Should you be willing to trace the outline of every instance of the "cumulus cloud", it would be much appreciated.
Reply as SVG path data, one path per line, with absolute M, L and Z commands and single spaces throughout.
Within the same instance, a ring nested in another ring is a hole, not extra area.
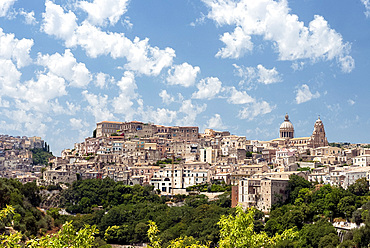
M 84 126 L 82 119 L 71 118 L 69 121 L 70 122 L 70 126 L 72 130 L 78 130 L 83 128 Z
M 233 64 L 237 72 L 236 74 L 240 77 L 242 77 L 245 82 L 249 83 L 256 82 L 264 84 L 268 84 L 280 82 L 282 81 L 281 76 L 275 67 L 271 69 L 266 69 L 263 65 L 259 64 L 256 68 L 252 67 L 247 67 L 239 66 L 235 64 Z
M 110 75 L 100 72 L 95 75 L 95 82 L 94 82 L 96 86 L 102 89 L 107 86 L 107 83 L 110 83 L 114 81 L 114 78 L 110 77 Z
M 85 20 L 81 25 L 77 25 L 76 21 L 76 17 L 74 13 L 70 11 L 66 14 L 60 6 L 55 4 L 48 0 L 46 3 L 46 9 L 43 18 L 42 30 L 49 35 L 53 35 L 60 39 L 64 40 L 67 47 L 81 46 L 89 57 L 94 58 L 103 55 L 110 55 L 113 59 L 122 58 L 126 58 L 127 62 L 124 66 L 125 69 L 150 76 L 157 76 L 161 72 L 163 68 L 171 66 L 176 52 L 171 48 L 167 47 L 163 49 L 156 47 L 149 46 L 149 39 L 147 38 L 140 40 L 137 36 L 131 42 L 123 33 L 105 32 Z
M 35 18 L 35 14 L 34 11 L 28 12 L 27 12 L 22 9 L 19 13 L 21 15 L 25 18 L 25 23 L 29 25 L 36 25 L 37 22 Z
M 114 115 L 109 111 L 108 106 L 108 96 L 106 95 L 96 95 L 85 90 L 82 93 L 83 96 L 88 103 L 89 104 L 86 108 L 86 110 L 92 114 L 95 118 L 95 122 L 98 122 L 106 120 L 112 120 L 114 119 Z
M 2 59 L 0 58 L 0 97 L 2 96 L 1 95 L 12 96 L 16 96 L 17 94 L 17 86 L 21 77 L 21 73 L 16 67 L 12 61 L 8 59 Z
M 241 110 L 239 112 L 238 116 L 240 119 L 244 119 L 253 120 L 255 117 L 264 115 L 271 112 L 276 106 L 270 106 L 270 104 L 265 101 L 258 102 L 256 101 L 246 106 Z
M 16 63 L 17 67 L 21 68 L 30 64 L 32 61 L 29 55 L 31 49 L 34 43 L 32 39 L 28 39 L 22 38 L 24 39 L 19 40 L 15 38 L 14 34 L 5 34 L 1 28 L 0 29 L 0 58 L 11 60 Z
M 162 99 L 162 102 L 168 105 L 169 104 L 175 101 L 174 97 L 169 94 L 168 94 L 166 90 L 162 90 L 159 94 L 159 95 Z
M 239 91 L 234 88 L 236 87 L 231 87 L 226 90 L 230 93 L 230 97 L 226 100 L 230 103 L 235 104 L 243 104 L 250 103 L 255 101 L 255 99 L 250 96 L 247 92 L 243 91 Z
M 208 128 L 221 130 L 226 128 L 226 127 L 223 122 L 221 116 L 219 114 L 215 114 L 214 116 L 210 118 L 207 122 L 207 126 Z
M 304 84 L 299 88 L 298 88 L 296 96 L 296 103 L 299 104 L 306 102 L 314 98 L 316 98 L 320 97 L 320 93 L 318 92 L 317 92 L 313 94 L 310 90 L 308 85 Z
M 110 25 L 115 25 L 124 13 L 126 13 L 129 0 L 94 0 L 93 2 L 81 1 L 77 5 L 86 12 L 87 12 L 88 16 L 87 20 L 94 25 L 106 25 L 108 20 Z
M 135 81 L 135 77 L 133 73 L 129 71 L 125 71 L 124 75 L 121 79 L 121 80 L 117 82 L 117 84 L 120 90 L 119 92 L 119 96 L 114 98 L 113 101 L 112 105 L 114 109 L 114 113 L 125 114 L 125 118 L 128 119 L 132 119 L 133 115 L 135 114 L 135 110 L 131 109 L 134 104 L 133 100 L 137 99 L 138 97 L 138 93 L 136 93 L 137 86 Z
M 175 65 L 171 67 L 172 68 L 168 70 L 168 76 L 165 80 L 171 85 L 180 85 L 185 87 L 189 87 L 193 85 L 194 85 L 197 75 L 200 71 L 200 68 L 197 66 L 194 67 L 186 62 L 180 65 Z
M 43 120 L 45 120 L 45 116 L 41 113 L 34 113 L 26 112 L 28 111 L 21 109 L 17 109 L 19 110 L 6 110 L 3 112 L 6 117 L 14 121 L 14 124 L 10 124 L 6 123 L 5 126 L 9 126 L 13 129 L 17 131 L 22 132 L 22 134 L 30 136 L 39 135 L 37 136 L 45 137 L 47 129 L 47 127 L 45 123 L 43 123 Z
M 75 36 L 76 44 L 80 45 L 86 52 L 88 56 L 95 58 L 101 55 L 109 55 L 113 58 L 126 58 L 128 62 L 124 67 L 126 69 L 136 71 L 136 72 L 150 76 L 158 76 L 162 69 L 171 65 L 175 56 L 175 53 L 173 49 L 168 47 L 162 50 L 157 47 L 153 47 L 149 45 L 149 39 L 145 39 L 141 40 L 137 37 L 132 41 L 120 33 L 107 33 L 102 31 L 98 28 L 86 22 L 77 28 Z
M 149 121 L 160 125 L 164 125 L 172 123 L 175 119 L 176 121 L 177 113 L 178 112 L 163 108 L 158 108 L 154 110 L 150 107 L 149 106 L 147 110 L 142 112 L 142 117 L 144 121 Z
M 197 99 L 211 99 L 215 97 L 221 90 L 222 88 L 222 84 L 220 80 L 216 77 L 207 77 L 209 78 L 202 79 L 197 85 L 198 91 L 193 93 L 192 96 L 192 98 Z
M 306 26 L 299 19 L 297 15 L 288 13 L 290 12 L 287 0 L 278 1 L 268 0 L 257 1 L 253 0 L 242 0 L 238 1 L 228 0 L 201 0 L 211 9 L 207 17 L 215 21 L 219 26 L 228 25 L 236 26 L 232 33 L 227 32 L 222 35 L 220 39 L 226 45 L 215 55 L 224 58 L 239 58 L 244 55 L 246 51 L 252 51 L 253 45 L 250 38 L 254 35 L 262 36 L 265 40 L 270 41 L 274 44 L 279 55 L 279 59 L 291 61 L 306 59 L 316 62 L 319 60 L 331 60 L 336 59 L 341 67 L 343 72 L 350 72 L 353 68 L 342 65 L 349 62 L 349 58 L 345 59 L 348 55 L 350 51 L 350 43 L 344 43 L 341 35 L 329 26 L 326 20 L 321 16 L 315 15 L 313 20 Z
M 258 73 L 258 81 L 259 83 L 268 84 L 279 82 L 281 82 L 282 81 L 275 67 L 272 69 L 267 69 L 263 66 L 259 64 L 257 67 Z
M 7 15 L 10 8 L 12 7 L 16 0 L 1 0 L 0 3 L 0 17 L 3 17 Z
M 73 12 L 69 11 L 65 13 L 62 7 L 53 3 L 52 1 L 46 0 L 45 5 L 45 12 L 42 14 L 43 18 L 43 22 L 41 28 L 42 31 L 49 35 L 54 36 L 65 41 L 67 47 L 72 46 L 76 43 L 73 41 L 75 29 L 77 28 L 77 17 Z
M 367 18 L 369 18 L 370 16 L 370 0 L 362 0 L 360 1 L 364 4 L 365 8 L 365 12 L 364 12 Z
M 89 71 L 86 67 L 84 63 L 78 63 L 69 49 L 66 49 L 63 55 L 56 53 L 52 55 L 43 55 L 39 54 L 38 59 L 38 64 L 42 65 L 48 68 L 50 72 L 51 72 L 58 76 L 62 77 L 66 80 L 70 82 L 70 86 L 83 88 L 87 86 L 92 79 L 92 77 Z
M 221 49 L 216 55 L 216 57 L 227 58 L 232 58 L 236 59 L 243 56 L 247 51 L 251 51 L 253 48 L 253 44 L 251 41 L 251 36 L 244 33 L 243 29 L 240 27 L 236 27 L 233 33 L 226 32 L 221 36 L 220 40 L 225 43 L 226 47 L 222 48 Z
M 207 106 L 206 104 L 200 105 L 193 104 L 191 100 L 189 99 L 183 101 L 181 106 L 178 112 L 181 113 L 185 114 L 185 117 L 181 119 L 178 119 L 177 124 L 177 125 L 184 126 L 189 126 L 194 125 L 196 118 L 199 114 L 205 111 Z
M 38 74 L 36 81 L 32 79 L 18 86 L 18 93 L 16 97 L 22 100 L 26 100 L 26 103 L 22 103 L 20 107 L 27 110 L 33 109 L 37 111 L 44 112 L 49 111 L 50 107 L 48 104 L 50 100 L 67 94 L 65 80 L 49 72 L 50 73 L 44 74 Z

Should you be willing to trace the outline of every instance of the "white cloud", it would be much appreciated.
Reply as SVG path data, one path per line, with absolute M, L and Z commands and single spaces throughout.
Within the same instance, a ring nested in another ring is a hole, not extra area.
M 266 69 L 263 65 L 259 64 L 256 68 L 252 67 L 247 67 L 239 66 L 235 64 L 233 64 L 237 71 L 237 75 L 245 80 L 245 82 L 250 83 L 257 81 L 256 82 L 264 84 L 268 84 L 280 82 L 282 81 L 281 76 L 275 67 L 271 69 Z
M 6 59 L 10 59 L 15 62 L 16 62 L 18 68 L 20 68 L 29 65 L 32 61 L 29 55 L 31 48 L 32 47 L 34 43 L 32 39 L 28 39 L 22 38 L 24 39 L 19 40 L 15 38 L 14 34 L 5 34 L 1 28 L 0 29 L 0 58 Z
M 65 14 L 62 7 L 53 3 L 52 1 L 46 0 L 45 4 L 46 8 L 44 13 L 42 14 L 43 18 L 43 22 L 41 28 L 46 34 L 56 36 L 57 38 L 65 40 L 66 45 L 67 47 L 72 46 L 76 43 L 73 41 L 74 35 L 75 30 L 78 26 L 76 22 L 77 18 L 73 12 L 69 11 Z
M 268 84 L 279 82 L 281 82 L 282 81 L 278 72 L 275 67 L 271 69 L 267 69 L 263 66 L 259 64 L 257 67 L 258 73 L 258 81 L 259 83 Z
M 17 0 L 1 0 L 0 3 L 0 17 L 5 17 L 8 13 L 9 10 L 16 1 Z
M 236 27 L 233 33 L 231 33 L 231 34 L 227 32 L 222 35 L 220 39 L 221 41 L 225 43 L 226 47 L 222 48 L 221 49 L 216 55 L 217 57 L 226 58 L 232 58 L 236 59 L 243 56 L 247 51 L 251 51 L 253 48 L 253 44 L 251 41 L 251 37 L 250 35 L 246 35 L 241 27 Z
M 346 73 L 350 73 L 355 67 L 355 63 L 354 59 L 350 56 L 346 55 L 348 56 L 341 57 L 338 59 L 340 63 L 342 71 Z
M 113 101 L 112 105 L 114 109 L 114 113 L 125 114 L 126 121 L 127 120 L 132 120 L 134 113 L 135 115 L 135 111 L 132 107 L 134 103 L 133 100 L 138 98 L 139 95 L 136 92 L 137 86 L 135 81 L 135 77 L 133 73 L 129 71 L 126 71 L 120 81 L 116 82 L 120 90 L 119 95 L 119 96 L 114 98 Z
M 81 92 L 85 99 L 89 104 L 90 105 L 86 107 L 86 110 L 92 114 L 95 118 L 95 122 L 97 122 L 107 120 L 112 120 L 114 119 L 114 115 L 108 110 L 108 96 L 106 95 L 100 96 L 102 95 L 96 95 L 85 90 L 85 91 Z
M 163 108 L 158 108 L 155 110 L 153 110 L 150 106 L 147 110 L 142 112 L 142 117 L 144 121 L 148 121 L 161 125 L 169 124 L 176 120 L 177 114 L 177 113 L 178 112 Z
M 37 79 L 35 82 L 33 79 L 25 82 L 18 87 L 18 93 L 16 97 L 27 102 L 28 103 L 21 103 L 20 107 L 27 110 L 32 109 L 37 110 L 35 111 L 45 112 L 49 111 L 50 107 L 48 104 L 50 100 L 62 96 L 67 95 L 66 87 L 64 79 L 53 74 L 49 72 L 50 73 L 44 74 L 37 74 Z
M 355 104 L 355 101 L 351 99 L 350 99 L 347 101 L 350 106 L 351 104 L 351 106 Z
M 316 98 L 320 97 L 320 93 L 318 92 L 317 92 L 313 94 L 311 92 L 308 85 L 304 84 L 299 88 L 298 87 L 296 98 L 296 103 L 299 104 L 306 102 L 314 98 Z
M 197 99 L 211 99 L 215 97 L 221 90 L 222 88 L 222 84 L 220 80 L 216 77 L 207 77 L 207 78 L 200 80 L 200 81 L 197 85 L 198 91 L 193 93 L 192 96 L 192 98 Z
M 193 85 L 194 85 L 197 75 L 200 71 L 200 68 L 197 66 L 194 67 L 186 62 L 180 65 L 176 65 L 172 66 L 172 68 L 168 70 L 168 76 L 166 80 L 171 85 L 180 85 L 185 87 L 189 87 Z
M 120 33 L 107 33 L 85 22 L 77 29 L 75 36 L 76 44 L 80 45 L 86 52 L 88 56 L 95 58 L 100 55 L 109 55 L 113 58 L 126 58 L 128 62 L 124 67 L 128 70 L 132 70 L 142 74 L 156 76 L 160 73 L 162 69 L 171 65 L 174 57 L 175 57 L 175 53 L 173 49 L 168 47 L 162 50 L 157 47 L 150 47 L 148 38 L 141 40 L 137 37 L 132 41 Z
M 67 114 L 71 115 L 75 115 L 78 111 L 80 111 L 81 108 L 80 105 L 77 105 L 73 103 L 71 103 L 67 101 L 66 100 L 67 110 L 68 110 Z
M 45 137 L 47 129 L 47 125 L 41 121 L 45 119 L 44 114 L 40 113 L 30 113 L 25 110 L 19 109 L 17 110 L 7 110 L 3 112 L 8 119 L 13 120 L 15 124 L 5 124 L 12 126 L 13 129 L 20 132 L 25 135 L 33 136 L 37 135 L 38 136 Z
M 21 77 L 21 72 L 18 71 L 18 70 L 12 61 L 8 59 L 0 59 L 0 95 L 13 96 L 17 95 L 17 84 L 18 84 Z
M 82 119 L 71 118 L 70 121 L 69 119 L 70 125 L 72 130 L 78 130 L 83 128 L 84 126 Z
M 235 104 L 243 104 L 250 103 L 255 101 L 255 99 L 253 98 L 244 91 L 239 91 L 234 88 L 236 87 L 230 87 L 230 88 L 226 90 L 230 93 L 230 97 L 226 100 L 230 103 Z
M 114 80 L 114 78 L 110 77 L 110 75 L 100 72 L 95 75 L 95 85 L 100 88 L 102 89 L 107 86 L 107 83 L 115 81 Z
M 0 97 L 0 107 L 3 108 L 9 108 L 10 106 L 10 105 L 9 101 L 8 101 L 1 99 L 1 95 Z
M 240 119 L 244 119 L 253 120 L 255 117 L 264 115 L 271 112 L 277 106 L 270 106 L 270 104 L 265 101 L 260 101 L 262 102 L 254 102 L 248 105 L 241 110 L 239 112 L 238 116 Z
M 205 111 L 207 106 L 206 104 L 200 105 L 193 105 L 190 99 L 183 101 L 183 102 L 178 112 L 180 113 L 184 113 L 185 115 L 185 117 L 181 119 L 178 119 L 177 124 L 177 125 L 182 126 L 189 126 L 194 125 L 196 118 L 199 114 Z
M 242 0 L 238 1 L 228 0 L 202 0 L 210 9 L 208 17 L 216 22 L 218 26 L 229 25 L 236 26 L 232 34 L 227 32 L 221 36 L 221 40 L 225 43 L 226 47 L 222 48 L 217 54 L 217 56 L 232 58 L 238 58 L 244 55 L 244 52 L 253 50 L 253 45 L 251 41 L 251 36 L 256 35 L 261 36 L 266 40 L 272 42 L 278 51 L 280 60 L 287 60 L 291 61 L 303 59 L 308 59 L 314 62 L 321 60 L 331 60 L 336 58 L 342 68 L 343 72 L 349 72 L 351 69 L 342 63 L 348 63 L 349 59 L 341 59 L 349 56 L 350 44 L 342 42 L 342 36 L 333 29 L 330 28 L 326 20 L 321 16 L 315 15 L 313 20 L 306 27 L 303 22 L 299 20 L 298 16 L 290 13 L 287 0 L 278 1 L 268 0 L 257 1 L 253 0 Z
M 129 17 L 125 17 L 123 21 L 122 20 L 122 25 L 128 29 L 132 29 L 133 25 L 131 22 Z
M 169 94 L 168 94 L 166 90 L 162 90 L 159 94 L 159 95 L 162 99 L 162 102 L 168 105 L 169 104 L 175 101 L 174 97 Z
M 208 128 L 222 130 L 222 129 L 226 129 L 226 127 L 223 122 L 221 116 L 218 114 L 216 114 L 208 120 L 207 125 Z
M 292 63 L 291 68 L 295 71 L 299 71 L 303 70 L 305 63 L 301 61 L 300 62 L 296 61 Z
M 48 68 L 50 72 L 54 73 L 54 74 L 63 78 L 70 82 L 70 86 L 83 88 L 87 86 L 92 79 L 92 77 L 89 71 L 83 63 L 78 63 L 69 49 L 66 49 L 63 55 L 56 53 L 52 55 L 43 55 L 39 54 L 38 59 L 38 63 Z
M 28 12 L 27 12 L 23 10 L 22 10 L 18 13 L 23 16 L 24 16 L 25 20 L 25 23 L 29 25 L 36 25 L 37 22 L 35 18 L 35 14 L 34 11 Z
M 360 1 L 364 4 L 366 11 L 364 12 L 367 18 L 369 18 L 370 16 L 370 0 L 362 0 Z
M 46 5 L 46 10 L 43 14 L 43 19 L 42 30 L 48 34 L 64 40 L 67 47 L 81 46 L 89 57 L 95 58 L 102 55 L 110 55 L 113 59 L 122 58 L 126 58 L 127 62 L 124 66 L 125 69 L 150 76 L 157 76 L 161 72 L 163 68 L 171 66 L 176 52 L 171 48 L 160 49 L 149 45 L 149 39 L 147 38 L 140 40 L 137 36 L 132 41 L 126 37 L 123 33 L 105 32 L 85 20 L 79 27 L 76 22 L 76 17 L 74 13 L 70 11 L 67 13 L 59 6 L 47 0 Z
M 87 20 L 92 24 L 95 25 L 103 26 L 107 24 L 107 20 L 109 20 L 110 25 L 115 25 L 124 13 L 126 13 L 129 0 L 94 0 L 93 2 L 81 1 L 77 5 L 86 12 L 87 12 L 88 16 Z
M 201 25 L 205 23 L 205 20 L 206 16 L 202 13 L 201 12 L 201 16 L 194 21 L 196 22 L 192 22 L 191 21 L 190 26 L 195 27 L 197 25 Z

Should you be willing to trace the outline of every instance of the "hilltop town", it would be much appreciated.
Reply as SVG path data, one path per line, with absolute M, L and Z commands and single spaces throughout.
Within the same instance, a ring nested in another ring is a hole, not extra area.
M 30 182 L 40 179 L 42 177 L 41 173 L 42 169 L 45 165 L 41 163 L 39 158 L 40 152 L 48 154 L 47 150 L 49 149 L 47 143 L 40 137 L 13 136 L 5 135 L 0 135 L 0 177 L 11 178 L 15 178 L 23 183 Z
M 328 144 L 324 126 L 320 116 L 313 124 L 313 133 L 306 137 L 295 137 L 294 127 L 287 114 L 279 129 L 279 137 L 269 141 L 249 140 L 245 137 L 231 134 L 227 131 L 217 131 L 210 129 L 205 129 L 204 133 L 200 133 L 198 127 L 163 126 L 136 121 L 124 122 L 103 121 L 98 123 L 92 137 L 86 138 L 82 143 L 75 143 L 74 148 L 62 150 L 60 157 L 51 157 L 45 168 L 41 170 L 42 165 L 32 165 L 32 155 L 27 148 L 44 148 L 44 141 L 39 138 L 1 136 L 0 157 L 0 172 L 2 177 L 17 178 L 23 182 L 37 180 L 38 185 L 72 184 L 75 180 L 79 180 L 109 177 L 116 181 L 120 181 L 127 185 L 153 185 L 155 190 L 162 195 L 187 194 L 187 188 L 191 186 L 221 182 L 232 186 L 232 206 L 239 204 L 245 207 L 255 206 L 262 211 L 269 211 L 274 203 L 286 199 L 288 181 L 291 175 L 298 175 L 312 182 L 341 186 L 345 189 L 359 178 L 370 178 L 370 150 L 366 144 Z

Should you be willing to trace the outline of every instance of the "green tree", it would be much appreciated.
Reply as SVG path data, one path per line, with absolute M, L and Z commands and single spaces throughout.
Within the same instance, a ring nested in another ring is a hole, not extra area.
M 46 149 L 38 148 L 31 149 L 32 154 L 33 164 L 36 165 L 40 164 L 43 165 L 47 165 L 50 157 L 54 156 L 53 155 L 50 151 L 49 153 L 47 146 Z
M 207 246 L 201 245 L 199 241 L 198 241 L 192 237 L 190 237 L 184 236 L 186 237 L 181 237 L 170 241 L 168 248 L 207 248 Z M 162 241 L 159 237 L 159 231 L 157 226 L 154 221 L 149 221 L 149 225 L 148 236 L 150 243 L 147 247 L 150 248 L 161 248 L 161 245 Z
M 355 198 L 352 196 L 346 196 L 341 199 L 340 200 L 337 206 L 338 210 L 343 213 L 346 218 L 349 219 L 352 217 L 352 214 L 356 209 L 354 205 L 355 205 Z
M 327 220 L 323 218 L 312 224 L 305 224 L 299 234 L 300 238 L 299 243 L 299 247 L 319 247 L 321 239 L 322 238 L 326 236 L 326 235 L 333 234 L 337 235 L 336 231 L 332 224 Z M 325 238 L 327 239 L 323 239 L 323 242 L 328 242 L 329 237 Z M 325 246 L 320 246 L 323 247 Z
M 33 248 L 40 247 L 47 248 L 45 247 L 62 248 L 68 247 L 73 248 L 86 248 L 92 247 L 95 243 L 95 235 L 99 233 L 95 226 L 84 225 L 86 226 L 83 229 L 75 230 L 71 222 L 66 222 L 58 233 L 50 236 L 46 235 L 40 238 L 31 239 L 24 243 L 22 240 L 22 235 L 19 231 L 15 231 L 9 234 L 0 234 L 0 241 L 1 247 L 20 247 Z M 0 211 L 0 222 L 3 222 L 5 218 L 15 213 L 14 212 L 14 207 L 8 206 Z
M 297 232 L 292 229 L 285 230 L 282 234 L 277 234 L 273 237 L 269 237 L 265 232 L 257 233 L 254 230 L 254 218 L 253 218 L 255 211 L 254 207 L 250 209 L 246 212 L 244 212 L 241 207 L 237 207 L 235 216 L 231 214 L 228 216 L 222 216 L 219 222 L 220 230 L 220 235 L 219 248 L 236 248 L 247 247 L 252 248 L 269 247 L 273 247 L 282 240 L 293 240 L 298 236 L 298 232 Z
M 331 233 L 321 238 L 319 244 L 319 248 L 336 248 L 339 244 L 340 243 L 338 235 L 335 233 Z
M 369 192 L 369 182 L 365 179 L 367 178 L 361 178 L 357 180 L 356 181 L 354 184 L 349 185 L 348 189 L 349 191 L 350 192 L 358 196 L 363 196 Z
M 294 203 L 299 194 L 300 190 L 304 188 L 308 188 L 309 190 L 312 186 L 312 183 L 306 180 L 302 177 L 296 175 L 292 175 L 289 180 L 287 189 L 289 194 L 287 201 L 288 202 Z

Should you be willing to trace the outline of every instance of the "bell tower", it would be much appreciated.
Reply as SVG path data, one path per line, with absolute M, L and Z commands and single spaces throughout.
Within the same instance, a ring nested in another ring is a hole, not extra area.
M 328 145 L 328 141 L 327 140 L 325 131 L 323 123 L 319 116 L 314 125 L 314 129 L 312 134 L 311 137 L 311 147 L 314 148 L 326 146 Z

